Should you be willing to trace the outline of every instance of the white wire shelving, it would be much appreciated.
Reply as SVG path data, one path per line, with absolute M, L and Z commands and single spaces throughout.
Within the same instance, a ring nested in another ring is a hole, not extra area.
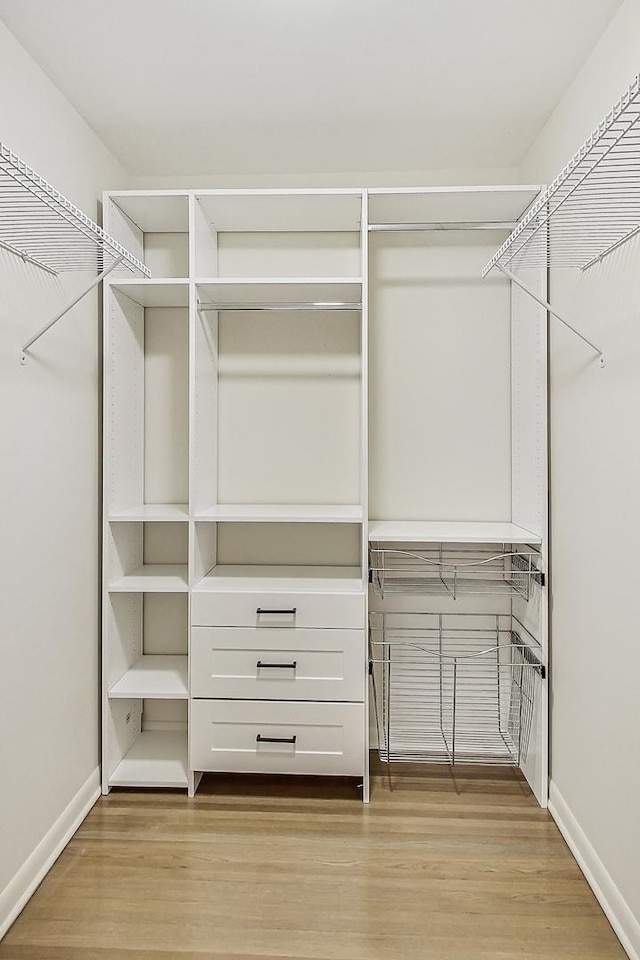
M 483 277 L 496 266 L 512 270 L 549 266 L 577 268 L 586 270 L 640 232 L 640 74 L 561 172 L 530 209 L 484 269 Z
M 0 247 L 54 276 L 71 271 L 96 271 L 97 277 L 21 348 L 23 360 L 25 351 L 100 281 L 117 267 L 121 267 L 137 277 L 149 277 L 150 273 L 147 267 L 40 176 L 5 145 L 0 142 Z

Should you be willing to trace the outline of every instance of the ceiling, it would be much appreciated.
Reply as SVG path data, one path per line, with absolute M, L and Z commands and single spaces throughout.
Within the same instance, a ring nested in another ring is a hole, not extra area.
M 364 172 L 512 166 L 519 162 L 620 5 L 621 0 L 107 0 L 0 0 L 0 17 L 130 173 L 140 175 Z

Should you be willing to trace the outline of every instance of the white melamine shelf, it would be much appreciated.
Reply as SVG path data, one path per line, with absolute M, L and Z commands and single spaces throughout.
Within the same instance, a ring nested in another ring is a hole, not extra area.
M 193 587 L 196 592 L 262 592 L 271 591 L 281 593 L 302 592 L 363 593 L 362 576 L 359 567 L 319 566 L 231 565 L 217 565 Z
M 213 227 L 220 232 L 354 232 L 360 230 L 362 193 L 358 190 L 276 190 L 231 191 L 197 191 L 196 198 Z
M 512 225 L 524 213 L 540 192 L 540 185 L 525 185 L 516 187 L 496 186 L 452 187 L 437 187 L 420 190 L 411 188 L 369 189 L 369 224 L 420 223 L 424 224 L 489 223 Z
M 370 542 L 463 543 L 515 543 L 536 544 L 541 542 L 541 537 L 524 528 L 509 522 L 488 522 L 406 521 L 388 521 L 374 520 L 369 523 L 369 538 Z
M 129 671 L 109 689 L 109 697 L 130 699 L 134 698 L 153 699 L 188 699 L 188 658 L 184 655 L 142 655 Z
M 111 290 L 122 293 L 143 307 L 187 307 L 189 300 L 189 284 L 188 279 L 151 279 L 143 281 L 135 280 L 121 280 L 114 281 L 109 284 Z
M 141 732 L 109 779 L 109 786 L 142 787 L 188 787 L 188 755 L 186 731 L 167 731 L 149 730 Z
M 334 304 L 345 304 L 354 305 L 352 309 L 359 309 L 362 297 L 362 282 L 360 278 L 297 279 L 281 278 L 268 279 L 262 278 L 246 278 L 235 280 L 210 278 L 196 281 L 199 298 L 205 308 L 218 305 L 239 309 L 244 306 L 259 305 L 289 305 L 293 307 L 298 304 L 326 305 L 328 310 Z
M 108 588 L 110 592 L 184 592 L 188 591 L 187 564 L 146 564 L 111 582 Z
M 122 510 L 115 510 L 108 516 L 109 522 L 162 522 L 185 521 L 189 518 L 188 504 L 171 504 L 147 504 Z
M 195 515 L 195 520 L 253 522 L 289 522 L 334 523 L 358 523 L 363 521 L 364 511 L 361 505 L 309 504 L 220 504 L 207 510 L 202 511 Z
M 189 227 L 188 206 L 188 191 L 150 191 L 132 192 L 109 192 L 110 200 L 141 230 L 146 233 L 186 233 Z

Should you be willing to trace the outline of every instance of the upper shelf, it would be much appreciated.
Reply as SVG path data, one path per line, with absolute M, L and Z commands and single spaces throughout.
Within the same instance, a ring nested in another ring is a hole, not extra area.
M 215 190 L 198 192 L 196 199 L 206 218 L 216 231 L 225 232 L 356 232 L 361 228 L 362 190 L 340 190 L 253 190 L 249 191 Z
M 433 229 L 490 228 L 511 230 L 539 193 L 540 186 L 510 186 L 435 187 L 420 189 L 411 188 L 369 189 L 369 230 L 382 230 L 400 226 L 424 226 Z
M 8 148 L 0 142 L 0 246 L 54 275 L 65 271 L 88 270 L 100 273 L 121 257 L 120 266 L 139 276 L 149 276 L 149 270 L 137 259 L 34 171 Z
M 640 74 L 601 123 L 521 221 L 484 269 L 483 276 L 496 266 L 511 269 L 553 266 L 586 269 L 640 231 L 640 179 L 637 172 L 640 152 Z
M 147 280 L 133 280 L 127 278 L 109 282 L 111 290 L 122 293 L 143 307 L 187 307 L 189 300 L 189 284 L 187 279 Z

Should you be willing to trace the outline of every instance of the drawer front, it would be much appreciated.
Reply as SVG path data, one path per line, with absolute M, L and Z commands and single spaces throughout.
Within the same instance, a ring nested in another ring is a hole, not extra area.
M 200 771 L 361 776 L 364 772 L 364 705 L 288 702 L 193 700 L 191 710 L 190 765 L 193 770 Z
M 336 628 L 365 629 L 365 594 L 330 593 L 325 594 L 285 593 L 249 593 L 231 592 L 201 593 L 195 592 L 192 596 L 192 624 L 200 626 L 216 626 L 304 628 Z
M 315 630 L 276 628 L 267 629 L 245 628 L 194 627 L 192 631 L 191 656 L 191 696 L 197 698 L 234 698 L 243 699 L 363 701 L 365 690 L 365 635 L 363 630 Z

